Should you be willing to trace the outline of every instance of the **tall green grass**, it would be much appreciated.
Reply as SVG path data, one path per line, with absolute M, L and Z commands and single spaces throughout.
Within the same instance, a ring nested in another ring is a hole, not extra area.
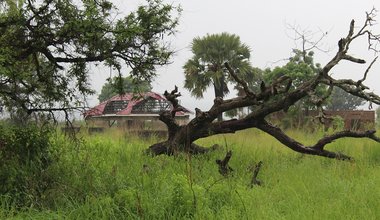
M 364 139 L 341 139 L 327 147 L 332 150 L 341 151 L 354 157 L 355 162 L 346 162 L 299 154 L 283 146 L 273 138 L 256 130 L 246 130 L 233 135 L 221 135 L 199 140 L 198 144 L 208 146 L 219 143 L 223 148 L 204 155 L 192 156 L 183 154 L 175 157 L 161 156 L 153 157 L 147 156 L 143 152 L 149 144 L 155 143 L 157 138 L 142 140 L 114 131 L 100 135 L 81 137 L 77 142 L 73 142 L 58 134 L 51 138 L 55 160 L 46 171 L 54 181 L 51 187 L 44 192 L 38 207 L 15 208 L 10 198 L 0 197 L 0 219 L 189 219 L 380 219 L 380 213 L 380 153 L 380 144 Z M 229 165 L 234 169 L 231 176 L 225 178 L 220 175 L 215 160 L 223 158 L 227 149 L 234 151 Z M 263 165 L 258 177 L 263 182 L 262 186 L 250 187 L 252 172 L 249 168 L 259 161 L 263 161 Z M 299 140 L 308 144 L 314 143 L 323 133 L 312 134 L 290 131 L 289 134 Z

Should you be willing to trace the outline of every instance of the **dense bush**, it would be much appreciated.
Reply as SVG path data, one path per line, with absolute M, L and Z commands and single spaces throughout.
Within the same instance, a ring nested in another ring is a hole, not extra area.
M 29 206 L 36 203 L 44 190 L 48 187 L 50 181 L 45 172 L 51 162 L 51 159 L 49 150 L 50 146 L 49 139 L 49 127 L 38 127 L 35 125 L 17 126 L 6 123 L 0 123 L 0 183 L 0 196 L 11 198 L 12 202 L 19 206 Z

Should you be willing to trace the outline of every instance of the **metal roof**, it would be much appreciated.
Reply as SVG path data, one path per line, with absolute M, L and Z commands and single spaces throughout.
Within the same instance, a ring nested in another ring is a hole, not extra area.
M 101 116 L 107 116 L 112 115 L 116 116 L 139 115 L 158 115 L 161 111 L 168 110 L 172 109 L 173 107 L 171 103 L 167 101 L 163 95 L 153 92 L 147 92 L 145 93 L 135 94 L 129 93 L 122 95 L 117 95 L 105 101 L 90 109 L 84 113 L 84 117 Z M 185 108 L 182 108 L 185 110 L 176 113 L 177 116 L 183 116 L 187 115 L 191 112 Z

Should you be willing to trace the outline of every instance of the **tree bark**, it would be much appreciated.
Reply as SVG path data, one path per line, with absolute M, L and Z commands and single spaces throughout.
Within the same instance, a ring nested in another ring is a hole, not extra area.
M 224 86 L 225 82 L 224 81 L 224 76 L 217 78 L 214 83 L 214 88 L 215 98 L 219 97 L 222 98 L 224 97 L 224 93 L 225 89 Z M 223 121 L 223 113 L 220 113 L 217 118 L 217 121 Z
M 380 97 L 372 92 L 366 91 L 369 89 L 363 83 L 369 71 L 376 59 L 370 64 L 364 74 L 364 77 L 358 81 L 350 79 L 334 79 L 329 72 L 334 66 L 338 65 L 340 61 L 345 60 L 359 64 L 363 64 L 364 60 L 353 57 L 347 54 L 351 42 L 360 37 L 365 36 L 369 41 L 369 48 L 375 50 L 372 46 L 380 42 L 380 35 L 374 35 L 368 28 L 372 25 L 374 11 L 367 14 L 367 19 L 361 29 L 355 33 L 353 20 L 350 24 L 349 32 L 346 37 L 339 40 L 338 45 L 339 48 L 336 54 L 314 77 L 304 82 L 291 90 L 292 79 L 285 75 L 279 77 L 268 85 L 261 81 L 260 92 L 254 92 L 250 90 L 246 82 L 239 78 L 233 69 L 225 62 L 225 67 L 231 76 L 245 92 L 244 96 L 223 100 L 223 89 L 223 82 L 216 83 L 214 86 L 216 97 L 212 106 L 208 111 L 202 111 L 196 107 L 195 111 L 196 115 L 187 125 L 178 125 L 175 120 L 175 113 L 182 110 L 182 107 L 178 105 L 177 97 L 181 96 L 176 86 L 173 91 L 164 93 L 165 97 L 172 103 L 173 107 L 171 111 L 166 111 L 160 114 L 160 120 L 164 122 L 168 127 L 169 135 L 168 140 L 153 145 L 149 147 L 148 152 L 154 155 L 165 154 L 171 155 L 181 152 L 186 152 L 195 154 L 208 152 L 211 148 L 207 149 L 193 143 L 198 139 L 218 134 L 231 133 L 249 128 L 256 128 L 272 136 L 285 146 L 295 151 L 300 153 L 344 160 L 352 160 L 350 156 L 337 152 L 327 151 L 325 147 L 337 139 L 349 137 L 354 138 L 369 138 L 380 143 L 380 138 L 377 137 L 374 130 L 362 131 L 341 131 L 331 135 L 322 138 L 315 144 L 311 146 L 307 146 L 289 136 L 279 128 L 271 124 L 265 120 L 267 116 L 280 111 L 286 111 L 300 100 L 306 97 L 310 98 L 317 108 L 321 110 L 321 114 L 324 114 L 321 103 L 328 98 L 331 94 L 333 87 L 338 87 L 351 94 L 362 98 L 372 103 L 380 104 Z M 236 119 L 224 120 L 220 117 L 224 112 L 243 107 L 249 107 L 253 110 L 247 115 L 242 118 Z M 328 85 L 330 93 L 321 97 L 317 96 L 315 90 L 319 85 Z M 222 85 L 222 88 L 215 85 Z M 219 121 L 215 121 L 218 117 Z

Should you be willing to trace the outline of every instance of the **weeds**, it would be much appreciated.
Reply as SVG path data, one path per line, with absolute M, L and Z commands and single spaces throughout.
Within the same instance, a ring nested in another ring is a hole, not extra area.
M 224 157 L 225 153 L 223 149 L 204 155 L 190 156 L 185 154 L 174 157 L 163 156 L 153 157 L 142 154 L 146 147 L 157 140 L 143 140 L 117 133 L 84 137 L 77 147 L 58 134 L 50 137 L 50 151 L 52 161 L 43 173 L 53 181 L 41 194 L 29 204 L 40 204 L 18 208 L 13 199 L 16 194 L 9 194 L 0 197 L 0 219 L 12 218 L 19 219 L 348 219 L 375 219 L 380 218 L 378 207 L 380 203 L 380 188 L 376 186 L 380 183 L 379 160 L 380 151 L 378 144 L 367 140 L 343 139 L 330 146 L 355 156 L 356 162 L 350 163 L 311 156 L 302 156 L 284 147 L 275 140 L 255 130 L 249 130 L 233 135 L 218 136 L 200 140 L 200 144 L 209 146 L 214 144 L 225 145 L 235 153 L 229 162 L 235 173 L 227 178 L 220 176 L 215 159 Z M 266 161 L 260 172 L 260 179 L 264 182 L 263 186 L 251 188 L 252 172 L 247 172 L 247 168 L 255 161 Z M 309 142 L 318 139 L 313 135 L 291 131 L 292 135 Z

